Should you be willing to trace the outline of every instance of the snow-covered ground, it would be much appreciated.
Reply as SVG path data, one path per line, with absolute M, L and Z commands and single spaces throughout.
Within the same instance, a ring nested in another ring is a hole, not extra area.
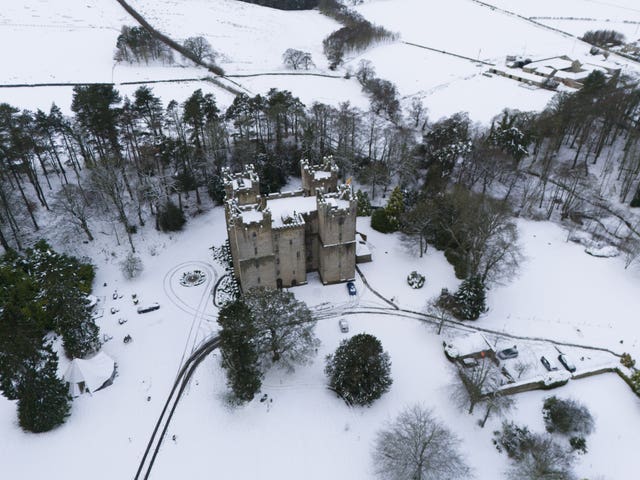
M 336 322 L 348 308 L 386 305 L 357 279 L 358 300 L 350 300 L 344 285 L 324 286 L 312 275 L 309 284 L 292 290 L 300 299 L 333 311 L 336 317 L 320 320 L 316 331 L 322 343 L 314 362 L 290 374 L 274 371 L 265 378 L 264 390 L 274 402 L 260 403 L 258 399 L 237 410 L 224 404 L 224 375 L 214 354 L 201 365 L 178 408 L 152 478 L 209 478 L 217 472 L 221 478 L 338 478 L 371 479 L 369 455 L 374 432 L 407 404 L 418 402 L 432 407 L 463 440 L 463 449 L 479 479 L 502 478 L 507 461 L 493 449 L 490 440 L 497 418 L 480 430 L 475 418 L 460 414 L 449 399 L 452 375 L 438 336 L 424 323 L 397 315 L 349 314 L 350 333 L 341 335 Z M 220 267 L 211 264 L 209 247 L 225 239 L 224 213 L 218 208 L 190 219 L 185 233 L 161 235 L 148 226 L 134 237 L 146 269 L 138 279 L 124 282 L 118 266 L 127 246 L 114 247 L 114 237 L 104 230 L 93 245 L 65 244 L 70 253 L 89 255 L 98 267 L 94 293 L 102 299 L 101 332 L 111 338 L 103 347 L 120 365 L 114 386 L 74 401 L 72 415 L 65 425 L 44 435 L 24 434 L 17 425 L 15 404 L 0 396 L 0 463 L 15 478 L 132 478 L 182 359 L 217 326 L 209 293 Z M 637 314 L 640 309 L 640 272 L 632 267 L 625 271 L 622 258 L 596 258 L 586 254 L 583 246 L 566 241 L 568 232 L 549 222 L 518 221 L 526 259 L 516 279 L 489 292 L 489 312 L 473 325 L 495 330 L 626 351 L 639 358 Z M 113 49 L 121 24 L 135 24 L 115 2 L 25 0 L 4 5 L 0 15 L 0 42 L 22 48 L 6 49 L 0 83 L 76 82 L 187 78 L 205 75 L 201 68 L 113 65 Z M 227 0 L 133 1 L 155 26 L 179 38 L 202 34 L 227 57 L 223 66 L 230 73 L 282 71 L 281 52 L 290 47 L 311 51 L 320 72 L 328 72 L 321 51 L 321 40 L 338 25 L 315 12 L 282 12 Z M 457 53 L 474 59 L 497 60 L 511 53 L 534 55 L 585 54 L 585 47 L 576 41 L 467 0 L 440 2 L 420 0 L 375 0 L 358 7 L 364 16 L 401 34 L 401 40 Z M 542 110 L 552 93 L 526 89 L 507 79 L 485 77 L 477 63 L 395 42 L 349 57 L 347 67 L 356 68 L 359 59 L 371 59 L 380 77 L 396 82 L 403 97 L 423 97 L 432 120 L 459 111 L 469 111 L 473 120 L 487 122 L 504 107 Z M 589 453 L 580 459 L 577 471 L 584 476 L 621 480 L 636 478 L 633 449 L 640 426 L 639 401 L 619 378 L 609 374 L 572 382 L 553 393 L 577 398 L 588 404 L 596 418 L 596 432 L 588 439 Z M 442 254 L 430 248 L 422 259 L 409 251 L 399 236 L 372 232 L 366 219 L 359 219 L 358 229 L 368 235 L 375 261 L 360 266 L 371 286 L 406 309 L 419 310 L 444 287 L 454 290 L 459 282 Z M 324 387 L 323 360 L 344 337 L 364 331 L 377 335 L 391 355 L 394 384 L 390 392 L 368 409 L 349 409 Z M 314 100 L 336 104 L 345 100 L 364 109 L 367 103 L 355 79 L 267 76 L 237 79 L 255 94 L 273 87 L 290 90 L 309 106 Z M 526 2 L 494 0 L 494 4 L 530 16 L 571 16 L 639 20 L 640 14 L 634 0 L 603 2 L 580 0 Z M 0 101 L 28 109 L 47 108 L 54 101 L 69 113 L 71 87 L 0 89 Z M 233 101 L 231 95 L 208 83 L 153 84 L 153 90 L 165 100 L 183 100 L 197 88 L 214 93 L 221 107 Z M 519 394 L 515 419 L 542 430 L 540 411 L 545 392 Z M 183 272 L 197 268 L 208 273 L 208 283 L 188 289 L 178 284 Z M 519 342 L 520 349 L 540 373 L 539 354 L 550 344 Z M 143 302 L 159 301 L 160 311 L 138 316 L 130 296 L 135 292 Z M 416 269 L 428 278 L 424 288 L 415 291 L 406 284 L 406 275 Z M 609 362 L 606 354 L 594 354 L 583 362 Z M 122 95 L 131 95 L 137 86 L 117 86 Z M 569 350 L 580 369 L 582 350 Z M 512 339 L 499 339 L 498 348 L 511 346 Z M 121 339 L 129 333 L 134 341 L 126 346 Z M 115 289 L 124 297 L 112 300 Z
M 200 366 L 177 410 L 151 478 L 209 478 L 213 468 L 226 478 L 371 478 L 369 455 L 374 432 L 408 403 L 422 403 L 433 408 L 463 440 L 463 449 L 479 478 L 501 478 L 508 462 L 493 449 L 490 439 L 498 418 L 480 430 L 475 417 L 460 414 L 450 401 L 451 367 L 442 352 L 441 339 L 424 323 L 397 315 L 344 315 L 351 325 L 349 334 L 340 333 L 337 322 L 351 307 L 385 306 L 358 278 L 356 300 L 350 298 L 344 285 L 323 286 L 314 274 L 307 285 L 292 290 L 298 297 L 335 315 L 318 321 L 317 332 L 322 344 L 313 363 L 299 368 L 292 374 L 272 370 L 265 379 L 263 390 L 274 402 L 261 403 L 258 399 L 237 410 L 226 406 L 224 374 L 215 353 Z M 136 281 L 123 281 L 118 266 L 126 247 L 108 247 L 113 239 L 103 238 L 94 246 L 78 245 L 75 253 L 90 253 L 98 267 L 95 294 L 101 298 L 100 332 L 113 337 L 103 348 L 119 363 L 119 375 L 112 387 L 75 400 L 69 422 L 52 432 L 39 435 L 26 434 L 17 427 L 15 403 L 0 398 L 0 432 L 3 439 L 2 456 L 4 471 L 19 472 L 23 478 L 40 478 L 55 464 L 57 476 L 78 479 L 90 471 L 92 479 L 132 477 L 181 361 L 207 335 L 216 330 L 215 313 L 209 294 L 220 267 L 210 264 L 210 245 L 221 243 L 225 234 L 223 213 L 220 207 L 191 219 L 185 232 L 168 236 L 147 228 L 135 239 L 146 269 Z M 624 269 L 619 258 L 592 258 L 581 246 L 565 242 L 566 233 L 552 223 L 520 221 L 519 226 L 527 258 L 515 283 L 489 292 L 491 310 L 473 325 L 554 339 L 570 339 L 586 345 L 607 346 L 639 356 L 632 313 L 640 309 L 639 272 Z M 552 393 L 586 401 L 596 418 L 596 432 L 589 439 L 589 453 L 580 460 L 578 470 L 585 475 L 605 474 L 605 478 L 630 480 L 635 469 L 630 449 L 640 424 L 637 409 L 640 403 L 617 376 L 609 374 L 600 377 L 576 380 Z M 357 229 L 367 234 L 374 261 L 360 266 L 371 286 L 406 309 L 418 310 L 443 287 L 456 289 L 458 281 L 441 253 L 431 249 L 422 259 L 411 253 L 398 235 L 384 235 L 370 230 L 367 218 L 360 218 Z M 392 390 L 370 408 L 349 408 L 325 388 L 324 356 L 333 351 L 344 337 L 365 331 L 378 336 L 391 356 L 394 382 Z M 512 417 L 540 429 L 540 407 L 546 393 L 536 392 L 518 395 L 518 407 Z M 529 376 L 542 373 L 538 355 L 554 348 L 549 344 L 518 342 L 522 357 L 535 365 Z M 178 285 L 183 272 L 197 268 L 209 274 L 207 284 L 189 288 Z M 159 301 L 160 311 L 137 315 L 130 295 L 136 292 L 143 302 Z M 406 274 L 415 269 L 427 276 L 426 286 L 415 291 L 406 284 Z M 511 347 L 512 339 L 499 340 L 497 348 Z M 594 360 L 607 362 L 607 354 L 593 353 Z M 578 349 L 569 351 L 581 369 Z M 126 346 L 121 339 L 129 333 L 134 341 Z M 459 334 L 455 330 L 445 329 L 446 336 Z M 120 310 L 115 315 L 108 312 L 113 305 Z M 127 318 L 125 325 L 118 325 L 117 318 Z M 123 298 L 111 299 L 115 289 Z
M 554 93 L 545 90 L 523 88 L 518 82 L 482 75 L 488 67 L 471 60 L 501 62 L 507 54 L 522 54 L 534 57 L 566 54 L 581 59 L 587 58 L 588 46 L 580 42 L 508 14 L 482 6 L 470 0 L 452 0 L 446 3 L 420 0 L 372 0 L 355 7 L 367 18 L 400 35 L 398 42 L 373 46 L 364 53 L 347 55 L 345 66 L 335 72 L 329 71 L 322 50 L 322 40 L 340 25 L 316 11 L 286 12 L 230 0 L 153 0 L 132 0 L 132 4 L 157 28 L 180 41 L 190 36 L 203 35 L 221 55 L 221 64 L 228 74 L 288 73 L 282 62 L 282 53 L 289 47 L 310 52 L 316 65 L 310 72 L 342 76 L 349 69 L 354 71 L 362 59 L 372 60 L 379 76 L 395 83 L 407 104 L 412 97 L 423 99 L 432 120 L 466 110 L 474 121 L 487 123 L 505 107 L 523 110 L 542 110 Z M 135 81 L 201 78 L 209 72 L 186 64 L 179 58 L 175 65 L 127 65 L 113 62 L 114 47 L 121 26 L 136 24 L 115 1 L 86 0 L 81 7 L 71 0 L 61 0 L 54 5 L 40 0 L 24 0 L 12 3 L 0 13 L 0 40 L 5 45 L 18 45 L 22 47 L 6 49 L 5 67 L 0 74 L 0 84 L 80 82 L 114 82 L 123 93 L 132 92 L 136 87 L 118 85 L 122 82 Z M 250 94 L 265 93 L 271 88 L 288 89 L 307 105 L 319 101 L 335 105 L 345 101 L 365 109 L 368 103 L 355 79 L 279 75 L 236 79 Z M 0 89 L 0 100 L 22 108 L 48 110 L 53 100 L 66 112 L 70 111 L 71 87 L 42 87 L 36 88 Z M 631 3 L 623 8 L 584 0 L 571 0 L 572 8 L 563 8 L 564 2 L 547 2 L 531 10 L 517 2 L 503 1 L 501 7 L 523 11 L 525 15 L 562 15 L 586 5 L 593 16 L 611 12 L 608 18 L 617 19 L 616 14 L 625 11 L 629 19 L 636 19 Z M 223 108 L 231 102 L 230 94 L 206 81 L 154 86 L 166 103 L 173 99 L 183 101 L 196 87 L 215 94 Z M 401 42 L 408 42 L 466 56 L 469 60 L 427 50 Z M 626 71 L 637 70 L 630 63 Z

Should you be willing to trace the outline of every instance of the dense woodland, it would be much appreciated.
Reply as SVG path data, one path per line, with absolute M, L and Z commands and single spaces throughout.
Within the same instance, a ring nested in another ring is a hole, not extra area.
M 273 89 L 265 95 L 239 95 L 226 110 L 221 110 L 213 95 L 197 90 L 184 102 L 163 104 L 150 87 L 140 87 L 131 98 L 123 98 L 112 85 L 77 86 L 74 90 L 71 117 L 64 116 L 54 104 L 49 111 L 22 111 L 7 104 L 0 105 L 0 246 L 21 251 L 43 234 L 39 230 L 54 218 L 64 219 L 64 227 L 85 241 L 93 241 L 97 224 L 110 224 L 118 240 L 125 239 L 134 251 L 136 230 L 149 222 L 167 231 L 167 211 L 201 210 L 205 196 L 219 203 L 224 199 L 220 173 L 223 166 L 239 169 L 248 163 L 256 164 L 263 192 L 277 192 L 291 175 L 299 175 L 299 158 L 317 160 L 332 154 L 344 179 L 354 176 L 375 204 L 385 205 L 390 189 L 397 184 L 403 192 L 404 231 L 423 240 L 434 213 L 424 202 L 438 202 L 457 191 L 467 191 L 506 205 L 509 212 L 563 220 L 627 247 L 637 246 L 640 230 L 626 206 L 640 206 L 640 133 L 638 119 L 639 88 L 595 73 L 579 93 L 560 93 L 540 114 L 512 111 L 502 112 L 488 129 L 472 124 L 464 112 L 431 123 L 424 105 L 417 100 L 403 106 L 393 85 L 376 77 L 372 67 L 364 62 L 355 74 L 372 101 L 370 111 L 362 111 L 346 103 L 336 107 L 318 103 L 306 106 L 289 92 Z M 435 244 L 446 242 L 430 237 Z

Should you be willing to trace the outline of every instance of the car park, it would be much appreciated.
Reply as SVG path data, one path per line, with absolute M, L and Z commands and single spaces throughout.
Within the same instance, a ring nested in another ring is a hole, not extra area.
M 349 294 L 349 295 L 354 296 L 358 293 L 357 292 L 354 282 L 350 281 L 348 282 L 347 283 L 347 287 Z
M 137 313 L 142 314 L 142 313 L 146 313 L 157 310 L 161 307 L 158 303 L 152 303 L 147 305 L 141 306 L 137 308 Z
M 575 366 L 568 357 L 564 354 L 560 354 L 558 357 L 558 361 L 563 365 L 566 370 L 572 373 L 576 371 L 576 367 Z
M 518 357 L 518 352 L 516 344 L 512 347 L 508 348 L 498 351 L 497 354 L 498 358 L 502 359 L 503 360 L 510 359 Z
M 543 365 L 547 371 L 555 371 L 559 369 L 549 361 L 545 356 L 541 356 L 540 360 Z
M 344 333 L 348 333 L 349 331 L 349 325 L 346 319 L 342 319 L 340 320 L 339 321 L 339 327 L 341 332 Z

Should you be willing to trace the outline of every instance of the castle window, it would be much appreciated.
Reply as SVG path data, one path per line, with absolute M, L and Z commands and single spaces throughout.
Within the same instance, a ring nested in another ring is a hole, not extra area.
M 276 264 L 280 265 L 278 264 L 280 264 L 280 259 L 278 258 L 276 258 Z
M 296 254 L 296 255 L 299 260 L 300 256 L 300 254 L 299 250 Z
M 258 250 L 257 247 L 254 247 L 254 254 L 256 255 L 258 254 Z
M 260 284 L 261 283 L 261 279 L 259 276 L 257 279 L 257 283 Z
M 345 224 L 344 223 L 344 217 L 340 217 L 338 220 L 338 224 L 341 225 Z
M 257 235 L 256 232 L 253 232 L 252 235 L 253 238 L 256 238 Z
M 289 240 L 289 244 L 291 247 L 292 243 L 292 239 Z

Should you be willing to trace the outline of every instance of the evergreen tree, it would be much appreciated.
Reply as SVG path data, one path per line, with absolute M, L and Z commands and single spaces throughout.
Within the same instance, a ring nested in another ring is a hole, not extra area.
M 165 232 L 170 231 L 177 231 L 182 230 L 182 228 L 186 222 L 186 219 L 182 210 L 174 203 L 170 200 L 168 200 L 158 214 L 158 222 L 161 230 Z
M 459 319 L 473 320 L 477 320 L 481 314 L 486 311 L 486 287 L 479 276 L 473 276 L 464 280 L 454 296 L 456 305 L 454 313 Z
M 65 383 L 57 377 L 57 366 L 58 362 L 56 354 L 47 346 L 38 357 L 27 360 L 25 376 L 18 390 L 18 417 L 20 426 L 25 430 L 36 433 L 48 431 L 63 423 L 70 412 L 70 397 Z
M 221 328 L 219 335 L 221 344 L 222 364 L 226 371 L 227 383 L 237 400 L 243 402 L 251 401 L 260 388 L 262 374 L 259 367 L 259 358 L 256 346 L 257 332 L 254 319 L 248 306 L 240 299 L 225 305 L 219 312 L 218 321 Z
M 281 365 L 290 370 L 298 363 L 306 363 L 314 353 L 319 343 L 314 332 L 316 322 L 306 304 L 296 299 L 293 293 L 287 291 L 253 288 L 245 296 L 245 301 L 251 310 L 258 333 L 256 345 L 262 364 L 267 367 L 273 364 Z
M 388 353 L 383 351 L 380 341 L 374 336 L 367 334 L 358 334 L 347 340 L 343 340 L 333 355 L 327 356 L 326 361 L 325 372 L 329 379 L 329 385 L 333 390 L 350 404 L 369 405 L 388 391 L 392 383 L 390 372 L 391 363 Z
M 371 215 L 372 210 L 371 205 L 369 198 L 368 193 L 359 189 L 356 193 L 357 205 L 357 216 L 367 216 Z
M 99 337 L 99 328 L 93 319 L 92 314 L 88 306 L 89 301 L 84 297 L 80 297 L 69 303 L 64 320 L 59 323 L 57 330 L 61 334 L 63 341 L 63 345 L 66 355 L 70 358 L 84 358 L 98 351 L 101 347 L 101 343 Z
M 401 220 L 405 210 L 403 195 L 403 193 L 399 186 L 396 186 L 392 192 L 385 208 L 389 224 L 394 231 L 397 231 L 401 225 Z

